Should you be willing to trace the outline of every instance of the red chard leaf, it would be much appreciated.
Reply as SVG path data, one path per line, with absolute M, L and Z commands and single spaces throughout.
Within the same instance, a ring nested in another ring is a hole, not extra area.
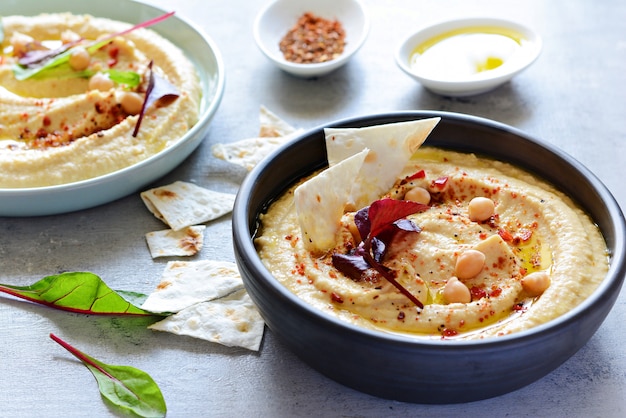
M 134 129 L 132 136 L 136 137 L 139 131 L 140 126 L 146 112 L 155 102 L 160 101 L 167 104 L 179 97 L 180 94 L 177 88 L 173 85 L 170 82 L 153 71 L 153 60 L 148 65 L 149 73 L 148 84 L 146 89 L 145 98 Z
M 369 218 L 369 207 L 365 207 L 360 210 L 355 214 L 354 221 L 356 225 L 362 240 L 365 240 L 368 235 L 369 237 L 371 226 Z
M 363 274 L 372 267 L 365 261 L 362 255 L 350 254 L 338 254 L 336 253 L 332 255 L 332 261 L 334 266 L 345 275 L 355 281 L 359 281 L 363 278 Z
M 395 287 L 398 291 L 404 295 L 411 301 L 419 308 L 422 309 L 424 306 L 420 301 L 403 286 L 396 280 L 395 273 L 379 262 L 374 259 L 370 251 L 364 253 L 364 259 L 383 277 Z M 369 250 L 369 242 L 365 242 L 365 247 Z
M 388 241 L 383 240 L 378 237 L 371 237 L 370 241 L 371 254 L 374 259 L 377 263 L 381 263 L 388 248 L 387 243 L 391 243 L 392 235 Z
M 400 219 L 393 223 L 394 227 L 395 227 L 399 230 L 407 232 L 417 232 L 417 233 L 421 232 L 421 228 L 412 221 L 407 219 Z
M 158 73 L 152 72 L 154 79 L 154 84 L 150 94 L 146 100 L 146 108 L 148 108 L 158 101 L 158 106 L 166 106 L 180 96 L 178 89 L 166 79 L 159 75 Z
M 421 228 L 412 221 L 405 217 L 409 215 L 427 210 L 429 206 L 410 201 L 386 198 L 374 202 L 368 207 L 361 209 L 355 214 L 354 221 L 363 240 L 353 253 L 344 255 L 336 253 L 332 255 L 333 266 L 345 275 L 355 281 L 362 280 L 366 271 L 372 268 L 392 284 L 418 307 L 423 309 L 423 304 L 405 288 L 395 280 L 394 273 L 384 266 L 382 262 L 388 249 L 393 245 L 393 241 L 408 234 L 421 233 Z
M 404 218 L 409 215 L 427 210 L 430 206 L 407 200 L 398 200 L 389 198 L 385 198 L 372 203 L 369 209 L 369 220 L 371 224 L 370 236 L 376 236 L 389 225 L 399 219 Z
M 421 228 L 412 221 L 408 219 L 400 219 L 388 225 L 374 237 L 371 238 L 373 255 L 376 261 L 381 262 L 384 258 L 387 248 L 392 245 L 393 242 L 399 240 L 403 236 L 409 233 L 421 233 Z

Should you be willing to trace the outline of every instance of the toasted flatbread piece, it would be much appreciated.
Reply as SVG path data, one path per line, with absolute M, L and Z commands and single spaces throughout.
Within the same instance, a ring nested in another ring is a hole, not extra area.
M 290 134 L 283 136 L 250 138 L 230 143 L 218 143 L 213 145 L 212 152 L 215 157 L 243 167 L 249 171 L 253 169 L 256 165 L 274 151 L 287 142 L 301 134 L 303 130 L 298 130 Z
M 144 191 L 140 195 L 147 208 L 159 219 L 166 223 L 172 230 L 177 231 L 189 226 L 211 221 L 232 211 L 235 198 L 234 194 L 212 191 L 188 182 L 177 181 L 172 184 Z
M 146 234 L 146 239 L 152 258 L 174 256 L 192 256 L 199 252 L 203 246 L 205 225 L 196 225 L 187 227 L 177 231 L 171 229 L 151 232 Z
M 441 119 L 437 117 L 412 121 L 393 123 L 361 128 L 325 128 L 325 134 L 328 160 L 330 167 L 368 147 L 370 152 L 355 182 L 351 197 L 352 202 L 357 209 L 367 206 L 376 200 L 391 188 L 414 153 L 422 144 Z
M 155 313 L 174 313 L 198 303 L 220 298 L 243 288 L 243 282 L 236 265 L 231 262 L 207 260 L 199 261 L 174 261 L 168 262 L 159 283 L 154 292 L 150 294 L 140 308 Z
M 259 137 L 282 137 L 294 133 L 296 129 L 276 115 L 264 106 L 261 105 L 259 119 L 260 125 Z
M 302 234 L 304 246 L 309 251 L 320 253 L 326 252 L 334 247 L 336 242 L 336 236 L 345 207 L 348 203 L 354 182 L 368 155 L 369 150 L 365 149 L 360 152 L 344 160 L 312 177 L 297 187 L 294 192 L 295 207 Z
M 255 351 L 259 350 L 264 330 L 264 322 L 256 307 L 245 290 L 240 290 L 226 297 L 211 301 L 196 304 L 149 326 L 151 330 L 165 331 L 180 335 L 184 335 L 206 340 L 231 347 L 237 346 Z
M 259 133 L 259 137 L 248 138 L 230 143 L 218 143 L 213 145 L 212 152 L 215 157 L 243 167 L 249 171 L 265 158 L 271 153 L 285 143 L 302 133 L 303 129 L 296 129 L 273 113 L 265 107 L 261 105 L 259 118 L 260 126 Z

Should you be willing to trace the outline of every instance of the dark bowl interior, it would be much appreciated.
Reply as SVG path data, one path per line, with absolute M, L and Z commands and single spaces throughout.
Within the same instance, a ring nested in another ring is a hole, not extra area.
M 236 259 L 247 289 L 272 332 L 309 365 L 332 379 L 352 388 L 380 397 L 416 403 L 452 403 L 473 401 L 497 396 L 520 388 L 551 372 L 581 348 L 596 331 L 614 304 L 623 282 L 626 269 L 625 228 L 624 216 L 612 195 L 592 173 L 567 154 L 512 127 L 472 116 L 444 112 L 412 111 L 385 114 L 342 120 L 324 126 L 331 127 L 360 127 L 437 116 L 443 118 L 425 143 L 429 145 L 483 155 L 520 166 L 548 181 L 570 196 L 587 211 L 601 229 L 611 254 L 611 268 L 604 281 L 588 299 L 565 315 L 536 328 L 507 336 L 477 341 L 458 341 L 424 340 L 363 329 L 340 321 L 306 304 L 275 280 L 259 259 L 253 243 L 258 215 L 293 182 L 327 164 L 323 126 L 313 129 L 285 146 L 257 166 L 247 177 L 240 188 L 233 212 L 233 234 Z

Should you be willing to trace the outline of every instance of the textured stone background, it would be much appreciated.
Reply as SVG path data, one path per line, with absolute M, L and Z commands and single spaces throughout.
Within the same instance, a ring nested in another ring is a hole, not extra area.
M 258 111 L 261 104 L 297 127 L 310 128 L 341 118 L 400 110 L 440 110 L 466 113 L 510 124 L 563 149 L 593 171 L 613 193 L 623 209 L 626 205 L 624 158 L 626 154 L 626 29 L 626 3 L 621 1 L 465 0 L 363 0 L 371 16 L 371 30 L 366 44 L 346 67 L 322 79 L 300 80 L 279 71 L 257 50 L 252 33 L 253 18 L 267 0 L 193 1 L 154 0 L 167 11 L 173 9 L 205 30 L 220 48 L 227 70 L 225 96 L 202 146 L 179 167 L 154 184 L 161 185 L 182 179 L 216 190 L 235 192 L 246 173 L 211 156 L 210 145 L 255 136 L 258 129 Z M 585 347 L 549 376 L 516 392 L 494 399 L 463 405 L 423 406 L 378 399 L 335 384 L 301 362 L 267 331 L 259 354 L 189 338 L 148 331 L 141 320 L 89 317 L 60 312 L 0 296 L 0 416 L 115 416 L 102 401 L 91 375 L 47 336 L 53 332 L 103 361 L 114 364 L 129 364 L 149 372 L 162 388 L 171 417 L 228 416 L 332 416 L 355 417 L 403 416 L 551 416 L 591 416 L 614 417 L 626 415 L 626 352 L 623 335 L 626 299 L 623 292 L 605 323 Z M 89 270 L 101 275 L 112 288 L 151 292 L 167 260 L 151 260 L 143 235 L 164 226 L 147 211 L 137 194 L 103 206 L 65 215 L 36 218 L 0 218 L 0 283 L 25 284 L 64 270 Z M 532 67 L 499 89 L 477 97 L 453 99 L 430 94 L 396 67 L 392 55 L 402 38 L 418 27 L 450 17 L 481 16 L 510 18 L 534 27 L 544 39 L 543 53 Z M 205 248 L 196 258 L 233 259 L 229 216 L 208 224 Z

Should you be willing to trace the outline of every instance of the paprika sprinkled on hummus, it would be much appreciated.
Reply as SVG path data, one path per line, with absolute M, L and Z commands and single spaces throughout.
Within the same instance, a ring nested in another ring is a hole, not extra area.
M 567 196 L 528 173 L 508 164 L 461 153 L 424 147 L 415 152 L 393 187 L 377 200 L 355 212 L 344 211 L 336 234 L 334 247 L 322 254 L 306 251 L 304 239 L 293 241 L 301 235 L 294 203 L 294 186 L 272 204 L 266 213 L 260 216 L 260 229 L 255 241 L 260 257 L 276 279 L 308 303 L 343 320 L 367 328 L 428 338 L 470 339 L 500 336 L 531 328 L 562 315 L 583 301 L 601 282 L 608 268 L 606 245 L 597 227 Z M 428 208 L 406 216 L 398 226 L 376 236 L 377 248 L 371 251 L 363 242 L 368 225 L 381 225 L 382 213 L 389 213 L 401 206 L 391 203 L 410 200 L 411 192 L 423 188 L 429 195 Z M 387 273 L 405 289 L 405 293 L 387 279 Z M 377 256 L 382 269 L 368 260 Z M 417 228 L 407 226 L 406 221 L 412 222 Z M 415 303 L 406 293 L 420 301 Z

